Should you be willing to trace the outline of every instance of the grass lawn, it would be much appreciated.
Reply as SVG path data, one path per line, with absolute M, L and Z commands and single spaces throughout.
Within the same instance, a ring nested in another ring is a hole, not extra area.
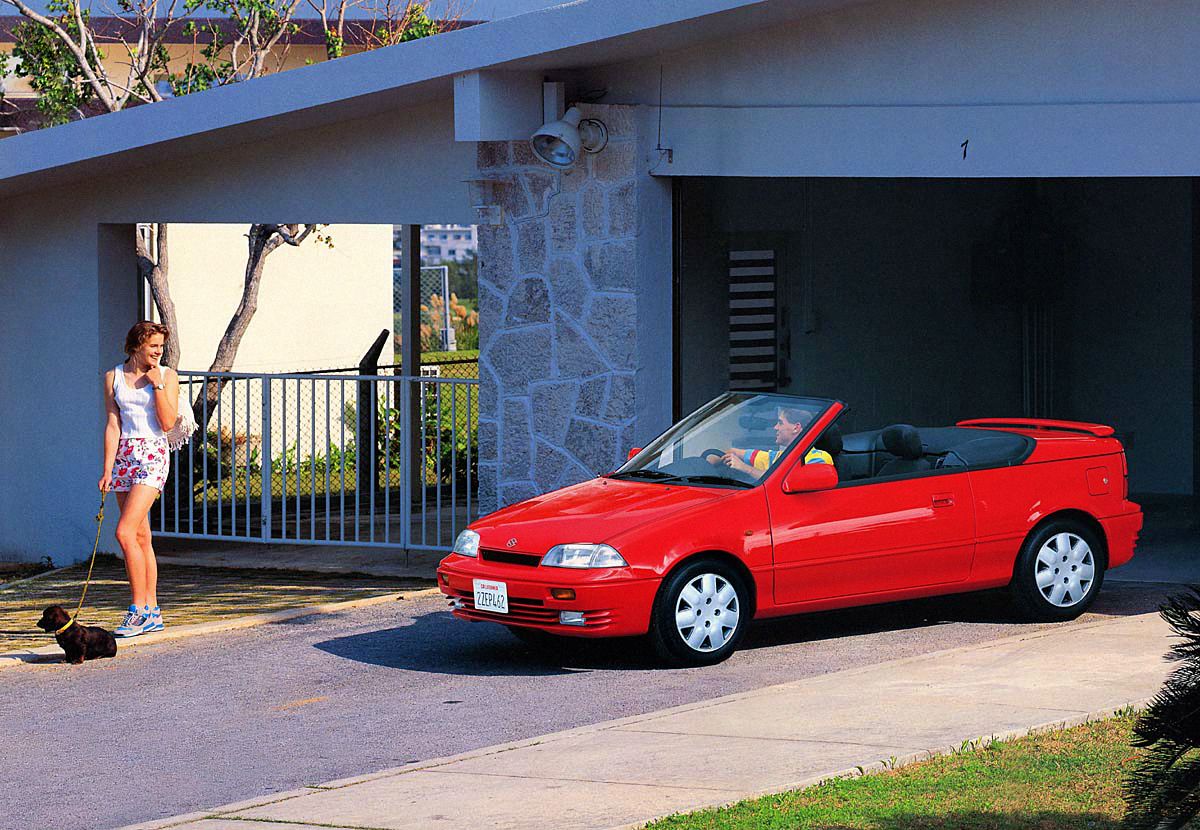
M 1129 744 L 1134 715 L 1127 715 L 1056 732 L 994 744 L 986 748 L 942 757 L 879 774 L 831 781 L 803 790 L 738 803 L 732 807 L 667 818 L 647 826 L 656 830 L 763 830 L 771 828 L 910 830 L 1117 830 L 1124 812 L 1120 781 L 1137 756 Z
M 458 370 L 460 374 L 453 374 L 449 376 L 462 377 L 477 377 L 477 371 L 472 371 L 465 361 L 477 361 L 479 356 L 479 349 L 461 349 L 456 351 L 444 351 L 422 352 L 421 357 L 422 364 L 433 364 L 450 362 L 461 363 L 462 368 Z

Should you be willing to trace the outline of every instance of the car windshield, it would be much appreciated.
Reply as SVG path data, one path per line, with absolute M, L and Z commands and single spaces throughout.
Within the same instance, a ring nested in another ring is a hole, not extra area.
M 808 432 L 813 424 L 834 402 L 830 400 L 783 395 L 731 392 L 713 400 L 679 422 L 621 467 L 612 477 L 671 483 L 749 487 L 763 480 Z

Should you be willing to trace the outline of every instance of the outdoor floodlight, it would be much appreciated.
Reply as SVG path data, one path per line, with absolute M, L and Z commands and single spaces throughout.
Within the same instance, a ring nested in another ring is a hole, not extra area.
M 537 157 L 546 163 L 558 169 L 570 169 L 577 161 L 581 150 L 590 153 L 597 153 L 604 149 L 608 140 L 607 128 L 601 120 L 590 118 L 584 119 L 578 108 L 570 107 L 561 119 L 544 124 L 530 139 L 531 148 Z

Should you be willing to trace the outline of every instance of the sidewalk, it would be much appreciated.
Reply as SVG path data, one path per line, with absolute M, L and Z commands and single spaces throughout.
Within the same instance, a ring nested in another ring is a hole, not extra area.
M 159 601 L 169 628 L 312 606 L 394 594 L 402 590 L 433 586 L 433 581 L 362 575 L 184 566 L 160 564 Z M 54 638 L 41 632 L 35 625 L 47 605 L 60 604 L 73 613 L 88 570 L 86 563 L 0 586 L 0 653 L 55 645 Z M 86 624 L 115 628 L 131 600 L 123 562 L 114 556 L 98 555 L 93 576 L 79 620 Z
M 1079 723 L 1153 696 L 1171 667 L 1161 658 L 1171 643 L 1170 630 L 1156 613 L 1026 633 L 1008 639 L 841 672 L 384 771 L 128 828 L 132 830 L 253 830 L 268 821 L 295 828 L 410 828 L 484 826 L 496 830 L 536 827 L 575 828 L 635 827 L 662 815 L 803 787 L 830 776 L 920 760 L 981 737 L 1013 737 L 1045 726 Z

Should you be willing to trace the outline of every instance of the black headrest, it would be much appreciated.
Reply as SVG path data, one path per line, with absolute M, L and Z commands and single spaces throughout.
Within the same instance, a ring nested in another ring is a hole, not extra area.
M 842 452 L 843 446 L 842 436 L 840 430 L 836 424 L 830 424 L 825 430 L 815 443 L 814 448 L 827 452 L 832 456 Z
M 915 427 L 907 424 L 895 424 L 884 429 L 882 433 L 882 441 L 887 452 L 901 458 L 913 460 L 921 458 L 923 454 L 922 443 L 918 432 Z

